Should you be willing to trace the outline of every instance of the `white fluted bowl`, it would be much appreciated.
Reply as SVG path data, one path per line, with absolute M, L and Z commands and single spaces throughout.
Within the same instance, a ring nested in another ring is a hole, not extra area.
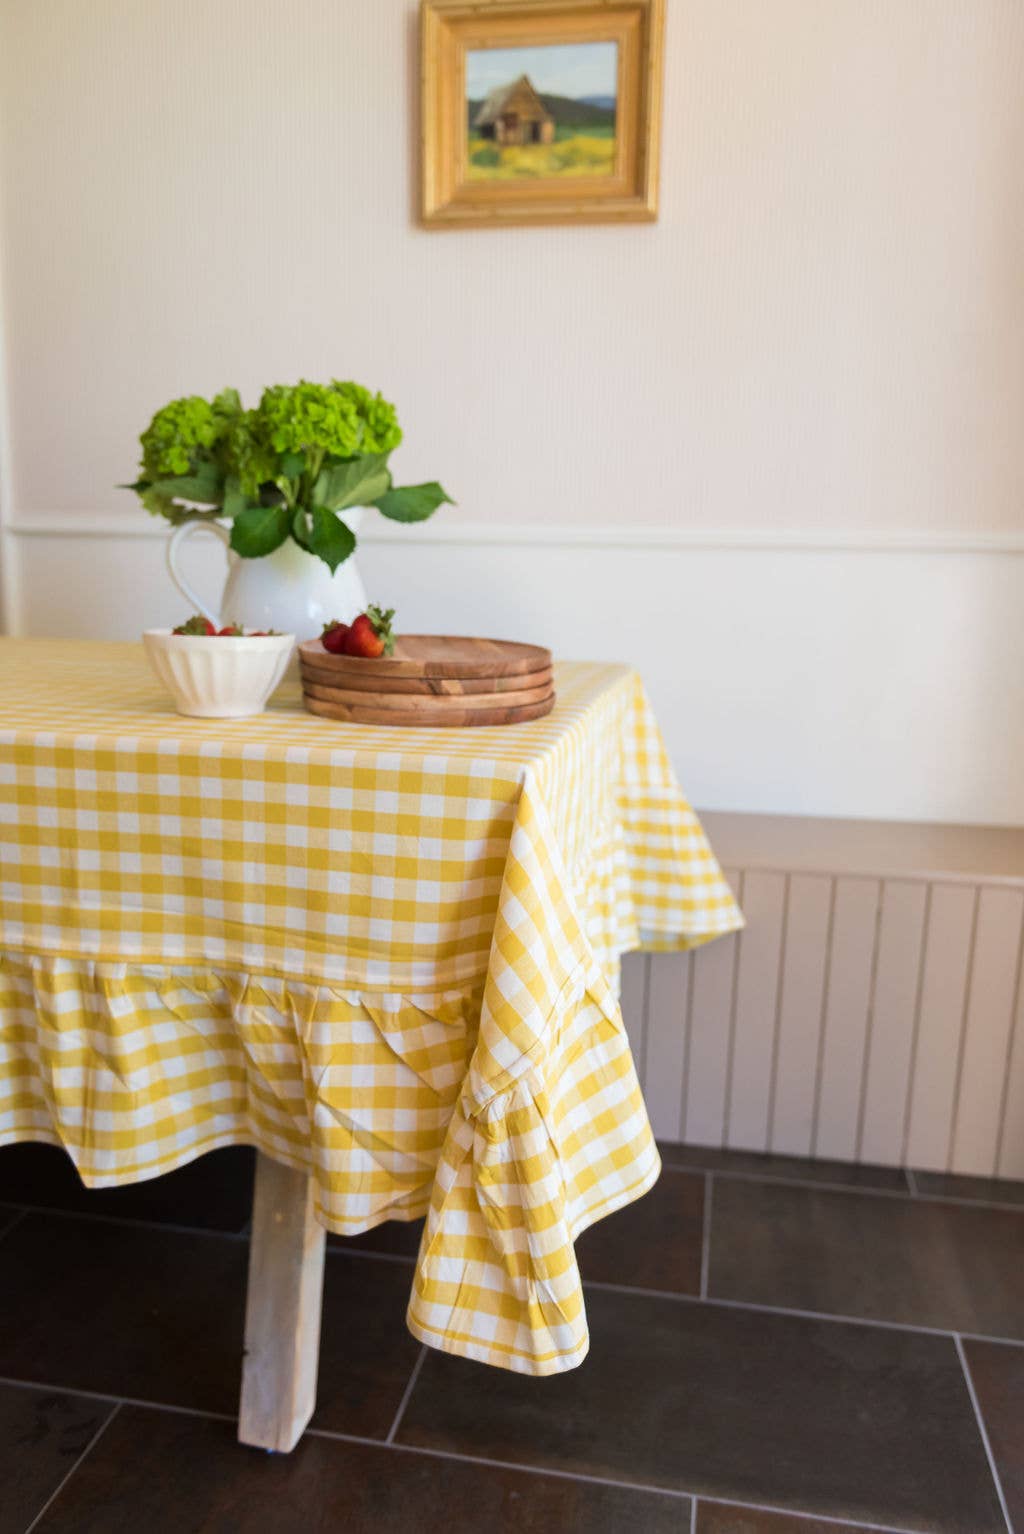
M 146 631 L 143 637 L 146 654 L 155 673 L 173 697 L 178 713 L 198 718 L 238 718 L 259 714 L 286 671 L 295 642 L 293 634 L 228 637 L 177 635 L 167 628 Z

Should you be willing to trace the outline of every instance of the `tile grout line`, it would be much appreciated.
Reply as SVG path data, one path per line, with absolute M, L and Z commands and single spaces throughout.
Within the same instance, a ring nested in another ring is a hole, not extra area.
M 120 1412 L 122 1403 L 118 1400 L 114 1404 L 113 1409 L 46 1501 L 25 1529 L 24 1534 L 32 1534 L 46 1514 L 54 1504 Z
M 395 1437 L 423 1366 L 428 1349 L 423 1345 L 412 1370 L 387 1437 L 383 1442 L 388 1446 L 394 1446 Z
M 1007 1200 L 979 1199 L 964 1196 L 924 1193 L 915 1187 L 914 1194 L 900 1188 L 886 1188 L 852 1183 L 779 1176 L 755 1171 L 747 1171 L 663 1163 L 663 1171 L 671 1173 L 686 1173 L 699 1177 L 703 1171 L 712 1170 L 718 1178 L 772 1186 L 794 1187 L 806 1190 L 866 1196 L 967 1208 L 1024 1212 L 1024 1203 Z M 910 1168 L 901 1168 L 908 1179 L 914 1176 Z
M 700 1502 L 712 1506 L 735 1507 L 747 1510 L 795 1516 L 848 1529 L 848 1521 L 826 1513 L 799 1511 L 776 1504 L 766 1504 L 729 1497 L 710 1496 L 706 1493 L 607 1476 L 600 1476 L 522 1461 L 508 1460 L 409 1443 L 395 1442 L 388 1444 L 356 1435 L 325 1429 L 308 1429 L 308 1435 L 334 1441 L 389 1448 L 393 1451 L 467 1464 L 514 1471 L 592 1485 L 597 1485 L 690 1501 L 692 1511 Z M 869 1522 L 856 1526 L 867 1534 L 915 1534 L 915 1531 L 896 1525 Z
M 708 1295 L 710 1260 L 714 1174 L 709 1170 L 705 1175 L 704 1202 L 702 1224 L 702 1240 L 700 1286 L 700 1297 L 705 1300 Z
M 223 1413 L 199 1407 L 189 1407 L 146 1399 L 100 1392 L 81 1387 L 56 1384 L 50 1381 L 24 1380 L 0 1375 L 0 1386 L 27 1390 L 55 1392 L 66 1395 L 76 1396 L 89 1400 L 103 1401 L 120 1406 L 125 1406 L 234 1423 L 238 1422 L 238 1414 Z
M 349 1442 L 387 1448 L 394 1452 L 411 1454 L 463 1463 L 517 1471 L 548 1476 L 577 1483 L 596 1484 L 663 1495 L 676 1499 L 689 1499 L 693 1493 L 677 1488 L 657 1486 L 647 1482 L 629 1481 L 613 1477 L 594 1476 L 581 1472 L 478 1455 L 398 1441 L 386 1442 L 326 1429 L 308 1429 L 310 1435 L 334 1441 Z
M 720 1308 L 837 1324 L 876 1328 L 882 1330 L 937 1337 L 953 1341 L 958 1334 L 970 1341 L 998 1343 L 1006 1346 L 1024 1348 L 1024 1338 L 1011 1338 L 998 1335 L 963 1331 L 958 1333 L 954 1328 L 932 1327 L 921 1324 L 775 1305 L 761 1302 L 740 1300 L 717 1296 L 708 1296 L 584 1279 L 584 1288 L 630 1296 L 665 1300 L 694 1305 L 703 1304 Z
M 954 1340 L 965 1383 L 971 1402 L 1008 1534 L 1014 1534 L 1014 1528 L 1006 1501 L 998 1468 L 963 1345 L 962 1334 L 956 1332 Z
M 853 1534 L 920 1534 L 903 1526 L 860 1521 L 855 1527 L 850 1525 L 847 1518 L 821 1512 L 810 1512 L 784 1507 L 780 1505 L 741 1501 L 726 1497 L 710 1497 L 701 1493 L 700 1500 L 712 1506 L 737 1508 L 794 1518 L 801 1522 L 834 1525 L 844 1531 L 853 1529 Z
M 793 1515 L 847 1528 L 847 1521 L 826 1513 L 792 1509 L 780 1505 L 741 1500 L 734 1496 L 716 1497 L 700 1492 L 558 1469 L 525 1461 L 510 1461 L 440 1449 L 322 1428 L 308 1427 L 303 1436 L 347 1443 L 475 1465 L 480 1465 L 670 1497 L 676 1499 L 689 1498 L 694 1510 L 700 1501 L 712 1506 L 737 1507 L 755 1511 Z M 223 1422 L 237 1422 L 237 1416 L 202 1409 L 176 1406 L 129 1397 L 120 1398 L 85 1390 L 0 1377 L 0 1384 L 25 1389 L 47 1389 L 112 1403 L 114 1410 L 25 1532 L 31 1534 L 41 1518 L 124 1405 Z M 914 1534 L 913 1530 L 894 1525 L 861 1522 L 859 1526 L 869 1534 Z M 427 1351 L 425 1347 L 412 1373 L 417 1374 Z M 411 1393 L 412 1377 L 405 1396 Z
M 249 1238 L 250 1232 L 248 1228 L 239 1232 L 149 1219 L 142 1217 L 120 1216 L 103 1213 L 32 1204 L 19 1204 L 10 1206 L 19 1209 L 21 1217 L 32 1214 L 67 1219 L 87 1220 L 120 1227 L 139 1228 L 151 1231 L 164 1231 L 180 1235 L 197 1235 L 224 1239 L 238 1242 Z
M 0 1231 L 0 1242 L 2 1242 L 24 1219 L 28 1211 L 24 1207 L 15 1209 L 13 1217 Z

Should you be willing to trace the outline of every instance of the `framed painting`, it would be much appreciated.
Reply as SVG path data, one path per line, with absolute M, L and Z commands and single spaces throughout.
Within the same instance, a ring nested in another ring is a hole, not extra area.
M 422 106 L 422 220 L 429 228 L 587 221 L 650 221 L 657 217 L 663 37 L 666 0 L 421 0 Z

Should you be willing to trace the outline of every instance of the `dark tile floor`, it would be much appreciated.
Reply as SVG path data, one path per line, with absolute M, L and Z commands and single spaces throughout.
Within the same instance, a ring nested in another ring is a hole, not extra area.
M 418 1228 L 394 1226 L 328 1246 L 318 1409 L 310 1430 L 292 1456 L 268 1456 L 237 1445 L 233 1421 L 239 1380 L 252 1154 L 219 1151 L 175 1175 L 129 1189 L 85 1194 L 60 1153 L 41 1147 L 0 1150 L 0 1534 L 244 1534 L 535 1531 L 539 1534 L 910 1534 L 1003 1534 L 1024 1523 L 1024 1191 L 1018 1186 L 666 1146 L 664 1177 L 646 1198 L 586 1232 L 578 1244 L 592 1336 L 590 1357 L 571 1374 L 537 1381 L 420 1349 L 403 1327 Z

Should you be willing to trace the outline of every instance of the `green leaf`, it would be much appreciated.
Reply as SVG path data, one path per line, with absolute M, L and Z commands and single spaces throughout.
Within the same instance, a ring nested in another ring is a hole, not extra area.
M 455 504 L 438 483 L 432 482 L 416 486 L 393 488 L 373 502 L 384 516 L 399 522 L 410 523 L 426 520 L 443 504 Z
M 317 506 L 311 512 L 312 524 L 308 548 L 327 564 L 333 574 L 339 565 L 349 558 L 356 546 L 355 536 L 346 524 L 330 509 Z
M 232 519 L 237 518 L 249 507 L 249 500 L 242 489 L 240 481 L 237 475 L 229 474 L 224 482 L 223 501 L 223 514 Z
M 261 557 L 273 552 L 285 541 L 290 529 L 290 517 L 287 508 L 283 506 L 269 507 L 250 507 L 239 515 L 233 523 L 231 535 L 231 548 L 243 558 Z
M 292 515 L 291 526 L 291 534 L 298 545 L 308 552 L 313 552 L 310 541 L 311 535 L 309 513 L 304 507 L 296 507 Z
M 313 493 L 317 505 L 336 512 L 356 505 L 373 505 L 391 486 L 391 478 L 387 466 L 388 454 L 378 455 L 364 454 L 324 469 L 318 477 Z
M 304 454 L 295 452 L 286 452 L 281 455 L 280 466 L 280 472 L 283 477 L 291 480 L 300 478 L 306 469 L 306 460 Z
M 194 472 L 188 475 L 164 479 L 154 482 L 151 488 L 163 497 L 207 504 L 221 504 L 224 486 L 224 478 L 221 470 L 211 463 L 198 465 Z

